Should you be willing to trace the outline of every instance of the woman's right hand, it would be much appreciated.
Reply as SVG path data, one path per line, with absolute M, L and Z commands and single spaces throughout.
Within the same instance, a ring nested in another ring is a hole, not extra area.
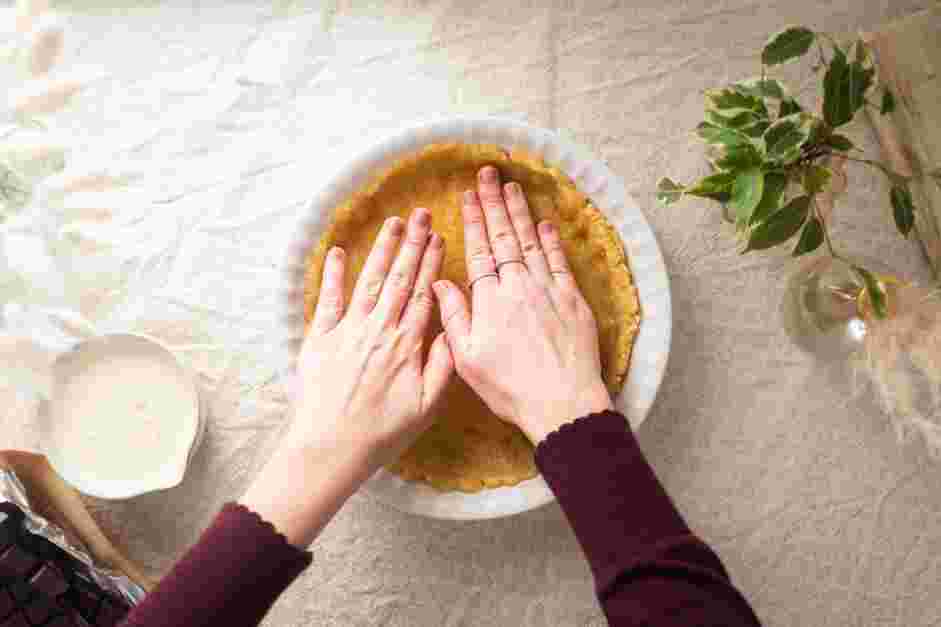
M 463 209 L 466 257 L 472 302 L 469 306 L 463 292 L 451 282 L 439 281 L 433 285 L 440 304 L 441 316 L 457 372 L 497 415 L 519 426 L 534 444 L 562 425 L 581 416 L 611 408 L 612 402 L 602 379 L 597 330 L 593 314 L 579 290 L 568 267 L 557 229 L 547 221 L 535 227 L 524 195 L 519 185 L 511 182 L 502 188 L 497 168 L 489 166 L 480 170 L 478 192 L 466 191 Z

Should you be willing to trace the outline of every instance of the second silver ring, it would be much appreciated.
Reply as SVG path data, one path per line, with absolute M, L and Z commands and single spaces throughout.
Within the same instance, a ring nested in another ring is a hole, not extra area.
M 495 271 L 499 273 L 501 267 L 505 265 L 517 263 L 527 267 L 523 259 L 512 259 L 508 260 L 502 261 L 496 264 Z

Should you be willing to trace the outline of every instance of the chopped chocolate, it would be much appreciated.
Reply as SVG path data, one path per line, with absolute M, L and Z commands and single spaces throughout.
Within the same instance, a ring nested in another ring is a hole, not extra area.
M 9 587 L 8 589 L 19 606 L 26 603 L 33 594 L 31 587 L 24 581 L 19 580 L 15 580 Z
M 22 524 L 24 517 L 22 512 L 10 503 L 0 503 L 0 627 L 112 627 L 121 622 L 129 610 L 128 604 L 101 589 L 88 574 L 85 565 L 42 536 L 32 534 Z
M 38 563 L 37 559 L 16 545 L 12 545 L 0 557 L 0 574 L 7 576 L 15 576 L 22 577 L 27 575 Z
M 16 606 L 15 601 L 6 590 L 0 590 L 0 619 L 4 618 L 14 610 Z
M 32 625 L 41 625 L 55 613 L 56 609 L 54 605 L 49 601 L 41 597 L 34 600 L 25 610 L 26 615 Z
M 122 621 L 129 611 L 127 607 L 122 607 L 110 602 L 103 602 L 96 621 L 96 625 L 103 627 L 116 625 Z
M 54 564 L 45 563 L 31 579 L 31 583 L 42 592 L 49 597 L 57 597 L 65 593 L 68 588 L 68 584 L 60 570 Z
M 3 622 L 3 627 L 31 627 L 31 626 L 24 616 L 20 612 L 16 612 L 6 618 Z
M 76 596 L 76 606 L 86 620 L 90 622 L 94 622 L 97 615 L 100 602 L 100 596 L 91 591 L 78 588 Z

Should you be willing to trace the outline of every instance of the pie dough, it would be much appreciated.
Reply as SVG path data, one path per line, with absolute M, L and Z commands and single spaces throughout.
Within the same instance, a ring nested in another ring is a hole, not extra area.
M 310 255 L 305 283 L 305 313 L 308 324 L 316 306 L 326 252 L 336 244 L 347 252 L 346 293 L 348 299 L 383 221 L 394 214 L 405 219 L 414 207 L 427 207 L 432 215 L 432 228 L 446 240 L 446 254 L 441 275 L 466 289 L 461 197 L 465 190 L 476 189 L 476 172 L 486 164 L 497 166 L 504 181 L 517 181 L 523 188 L 535 220 L 549 219 L 557 225 L 573 274 L 597 320 L 604 380 L 612 396 L 621 389 L 627 374 L 633 342 L 639 326 L 640 307 L 625 253 L 617 231 L 563 173 L 523 150 L 506 151 L 494 145 L 451 143 L 431 145 L 402 159 L 334 209 L 334 219 Z M 485 488 L 514 485 L 537 475 L 532 445 L 516 427 L 498 418 L 459 377 L 454 376 L 435 409 L 435 424 L 389 469 L 407 480 L 423 481 L 441 490 L 478 491 Z M 437 310 L 424 347 L 441 329 Z

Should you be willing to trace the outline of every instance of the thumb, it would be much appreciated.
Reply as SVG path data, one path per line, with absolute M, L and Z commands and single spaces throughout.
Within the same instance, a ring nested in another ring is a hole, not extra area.
M 454 369 L 454 363 L 445 333 L 441 332 L 436 337 L 431 346 L 426 364 L 423 373 L 424 384 L 423 389 L 422 408 L 424 413 L 434 405 L 443 392 Z
M 452 282 L 445 280 L 438 280 L 433 285 L 433 289 L 438 300 L 442 326 L 446 332 L 448 341 L 453 351 L 460 352 L 470 334 L 471 326 L 470 314 L 466 298 L 462 292 Z

